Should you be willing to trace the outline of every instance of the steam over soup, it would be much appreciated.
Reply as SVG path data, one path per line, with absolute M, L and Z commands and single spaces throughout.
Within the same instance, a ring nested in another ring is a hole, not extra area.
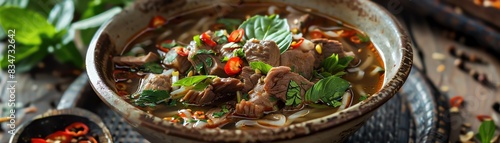
M 337 19 L 319 15 L 310 10 L 299 10 L 288 6 L 280 5 L 245 4 L 237 7 L 223 7 L 221 11 L 201 10 L 191 13 L 174 17 L 155 16 L 146 28 L 131 40 L 123 54 L 114 56 L 112 60 L 115 66 L 113 75 L 116 82 L 116 92 L 132 104 L 167 121 L 190 127 L 201 128 L 242 129 L 269 128 L 279 127 L 320 117 L 345 109 L 365 99 L 380 89 L 384 73 L 384 67 L 375 48 L 365 33 Z

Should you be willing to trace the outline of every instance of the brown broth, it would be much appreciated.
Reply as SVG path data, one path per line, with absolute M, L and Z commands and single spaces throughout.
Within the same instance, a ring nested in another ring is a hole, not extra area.
M 348 39 L 350 38 L 336 38 L 335 40 L 341 41 L 345 49 L 351 49 L 361 60 L 360 66 L 366 62 L 370 62 L 366 69 L 361 69 L 366 75 L 360 80 L 356 80 L 357 73 L 348 73 L 342 77 L 351 83 L 354 94 L 351 105 L 358 103 L 362 93 L 363 94 L 372 95 L 380 89 L 383 81 L 384 74 L 380 73 L 373 75 L 368 74 L 376 67 L 384 68 L 381 58 L 373 44 L 369 42 L 359 44 L 355 44 Z M 138 32 L 145 34 L 149 39 L 143 38 L 136 38 L 141 36 L 142 35 L 136 36 L 135 40 L 130 41 L 128 49 L 129 49 L 134 45 L 142 43 L 154 43 L 144 45 L 146 50 L 156 52 L 154 44 L 166 39 L 175 39 L 183 43 L 190 43 L 192 36 L 203 32 L 211 28 L 208 26 L 202 26 L 201 28 L 194 30 L 188 30 L 195 26 L 197 21 L 207 16 L 216 16 L 218 11 L 211 9 L 210 10 L 198 11 L 184 15 L 175 17 L 167 18 L 168 22 L 161 30 L 161 32 L 156 31 Z M 231 10 L 223 13 L 223 18 L 237 18 L 244 21 L 245 17 L 258 14 L 265 15 L 270 4 L 247 4 L 235 7 Z M 211 108 L 191 106 L 187 107 L 179 103 L 177 106 L 172 106 L 158 105 L 156 109 L 149 112 L 159 117 L 169 117 L 177 114 L 177 110 L 182 109 L 189 108 L 195 111 L 207 111 Z M 307 106 L 305 109 L 309 109 L 311 112 L 306 116 L 293 122 L 301 122 L 321 117 L 335 112 L 339 109 L 330 107 L 326 108 L 315 108 Z M 328 18 L 317 15 L 313 13 L 309 13 L 315 18 L 312 24 L 325 27 L 332 26 L 337 26 L 341 20 L 335 18 L 329 17 Z M 130 94 L 141 84 L 136 80 L 132 80 L 134 81 L 128 84 Z M 278 6 L 282 13 L 279 15 L 286 14 L 285 5 L 276 4 L 272 4 Z M 226 129 L 234 129 L 234 122 L 222 127 Z M 188 37 L 180 39 L 179 36 L 187 33 Z M 310 39 L 309 33 L 303 33 L 306 39 Z M 173 34 L 167 35 L 161 35 L 166 31 L 169 31 Z M 206 24 L 215 22 L 213 20 L 208 20 Z M 345 25 L 349 25 L 346 22 L 341 22 Z M 329 19 L 336 19 L 337 21 L 333 21 Z M 239 119 L 235 119 L 232 121 L 236 121 Z M 281 16 L 283 19 L 285 16 Z M 151 30 L 146 28 L 145 30 Z M 362 33 L 360 30 L 358 33 Z

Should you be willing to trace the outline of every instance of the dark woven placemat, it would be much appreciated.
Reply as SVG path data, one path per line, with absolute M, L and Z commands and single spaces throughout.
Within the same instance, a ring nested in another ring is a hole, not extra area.
M 413 69 L 401 91 L 385 104 L 379 108 L 360 130 L 350 137 L 347 142 L 404 142 L 448 142 L 449 122 L 448 110 L 448 106 L 445 97 L 439 94 L 432 85 L 428 84 L 426 79 L 418 70 Z M 79 106 L 91 110 L 100 116 L 113 135 L 113 140 L 117 143 L 139 143 L 148 142 L 140 134 L 133 130 L 131 126 L 127 124 L 123 118 L 113 111 L 98 99 L 91 88 L 87 86 L 88 89 L 83 92 L 83 95 L 90 97 Z M 88 96 L 92 94 L 95 96 Z

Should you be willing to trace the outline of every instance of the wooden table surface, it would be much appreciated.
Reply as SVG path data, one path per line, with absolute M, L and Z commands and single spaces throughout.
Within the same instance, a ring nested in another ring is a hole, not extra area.
M 436 87 L 440 90 L 442 94 L 450 98 L 461 95 L 464 99 L 464 103 L 457 113 L 451 113 L 450 116 L 451 127 L 450 142 L 456 142 L 459 138 L 460 131 L 463 123 L 468 123 L 472 125 L 471 130 L 477 133 L 480 123 L 476 116 L 479 115 L 492 115 L 494 112 L 492 106 L 495 102 L 500 102 L 500 91 L 498 89 L 500 81 L 500 56 L 492 53 L 479 46 L 470 46 L 469 42 L 471 38 L 448 29 L 444 26 L 436 23 L 431 19 L 413 15 L 399 15 L 400 22 L 407 26 L 408 32 L 414 37 L 414 66 L 424 70 L 426 74 Z M 489 84 L 482 84 L 476 80 L 468 73 L 455 65 L 456 60 L 461 58 L 453 55 L 449 50 L 451 46 L 455 47 L 456 51 L 461 51 L 469 56 L 475 56 L 484 62 L 482 63 L 471 62 L 467 60 L 462 60 L 465 67 L 480 73 L 484 73 L 489 81 Z

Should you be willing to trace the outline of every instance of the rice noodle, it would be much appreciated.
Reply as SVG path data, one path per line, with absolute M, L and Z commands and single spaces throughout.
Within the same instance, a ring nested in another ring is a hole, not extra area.
M 339 112 L 341 110 L 343 110 L 350 106 L 352 99 L 352 93 L 350 91 L 346 91 L 348 92 L 345 92 L 342 98 L 343 98 L 342 100 L 342 104 L 339 108 Z
M 372 65 L 374 59 L 372 55 L 371 57 L 367 57 L 362 63 L 359 67 L 361 70 L 364 70 L 371 65 Z
M 274 119 L 276 120 L 263 119 L 257 120 L 257 123 L 264 125 L 279 126 L 284 126 L 286 122 L 286 117 L 282 114 L 270 114 L 265 117 L 266 119 L 266 117 L 270 118 L 269 117 Z
M 361 69 L 357 67 L 355 68 L 348 68 L 347 71 L 351 73 L 360 71 Z
M 294 122 L 297 118 L 303 117 L 310 113 L 310 110 L 309 109 L 306 109 L 299 111 L 292 114 L 287 117 L 287 121 L 286 121 L 285 125 L 289 125 Z
M 183 86 L 178 89 L 174 90 L 170 93 L 170 94 L 172 98 L 173 99 L 177 99 L 183 97 L 189 90 L 193 88 L 193 86 Z
M 355 80 L 360 80 L 364 77 L 365 73 L 363 70 L 359 70 L 356 75 Z
M 356 85 L 352 88 L 356 91 L 358 91 L 356 92 L 360 95 L 367 95 L 362 86 L 363 85 Z
M 379 66 L 375 66 L 375 68 L 371 71 L 369 75 L 372 76 L 373 76 L 382 71 L 384 70 Z

